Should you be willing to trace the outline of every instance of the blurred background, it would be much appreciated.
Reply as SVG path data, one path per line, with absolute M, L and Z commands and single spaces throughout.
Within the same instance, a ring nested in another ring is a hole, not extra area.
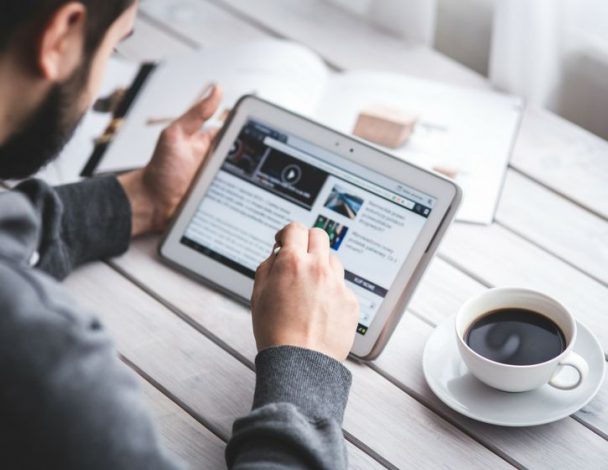
M 302 107 L 312 101 L 320 82 L 314 79 L 315 61 L 299 62 L 302 54 L 291 49 L 281 58 L 266 49 L 239 53 L 230 48 L 247 47 L 274 39 L 284 39 L 312 53 L 323 71 L 389 73 L 403 82 L 397 91 L 386 83 L 361 80 L 362 89 L 352 92 L 347 104 L 364 109 L 365 94 L 385 94 L 366 101 L 403 103 L 403 110 L 409 109 L 406 102 L 413 97 L 408 79 L 422 79 L 431 87 L 440 83 L 464 86 L 472 92 L 494 89 L 525 100 L 524 123 L 516 130 L 503 125 L 490 130 L 483 127 L 489 121 L 476 99 L 457 106 L 431 100 L 429 104 L 441 104 L 456 112 L 455 122 L 478 132 L 467 143 L 480 148 L 482 137 L 487 142 L 497 141 L 495 132 L 507 129 L 518 144 L 512 149 L 464 151 L 472 156 L 492 156 L 496 161 L 511 152 L 510 164 L 536 167 L 538 175 L 554 175 L 562 188 L 565 184 L 584 188 L 590 167 L 603 183 L 592 190 L 596 201 L 605 201 L 604 190 L 608 169 L 604 167 L 608 129 L 608 0 L 163 0 L 142 0 L 134 36 L 117 48 L 116 60 L 108 74 L 108 90 L 129 87 L 141 61 L 173 61 L 194 53 L 188 61 L 199 69 L 179 77 L 197 82 L 220 81 L 236 96 L 255 89 L 254 77 L 277 79 L 264 82 L 263 96 L 306 115 Z M 122 129 L 122 141 L 154 143 L 156 139 L 126 136 L 125 129 L 134 127 L 133 110 L 129 110 L 130 120 L 118 115 L 107 127 L 107 117 L 89 116 L 89 123 L 95 122 L 95 127 L 80 133 L 56 165 L 57 181 L 65 182 L 79 177 L 84 162 L 97 161 L 82 149 L 112 140 L 116 129 Z M 172 85 L 163 85 L 150 100 L 136 100 L 136 104 L 155 102 L 166 112 L 173 106 L 188 106 L 197 92 L 180 102 Z M 110 164 L 112 155 L 123 162 L 125 153 L 114 143 L 96 171 L 117 171 Z M 472 176 L 473 164 L 461 166 L 459 183 L 465 187 L 465 175 L 485 186 L 500 187 L 498 182 Z M 432 144 L 451 148 L 436 153 L 445 156 L 454 156 L 452 141 L 433 138 Z M 318 119 L 339 111 L 343 120 L 352 117 L 341 105 L 314 115 Z M 353 129 L 348 122 L 327 124 L 350 133 Z M 423 117 L 417 136 L 430 127 Z M 149 156 L 149 149 L 141 149 L 128 154 Z M 472 114 L 483 115 L 480 122 L 471 123 Z M 299 106 L 285 101 L 284 90 Z M 185 85 L 178 88 L 185 95 L 190 93 Z M 460 130 L 452 135 L 467 140 Z M 418 148 L 416 142 L 401 149 Z M 217 61 L 204 62 L 218 53 Z
M 325 0 L 367 20 L 372 24 L 408 41 L 427 45 L 487 77 L 496 88 L 522 96 L 531 104 L 548 109 L 604 138 L 608 138 L 608 1 L 604 0 Z

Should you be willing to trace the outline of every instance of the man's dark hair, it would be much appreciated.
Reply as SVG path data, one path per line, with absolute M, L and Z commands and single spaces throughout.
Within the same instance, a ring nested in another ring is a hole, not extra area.
M 32 66 L 35 59 L 34 52 L 42 33 L 54 14 L 64 5 L 72 1 L 78 1 L 87 8 L 82 60 L 71 76 L 59 83 L 55 83 L 37 110 L 28 117 L 27 121 L 4 142 L 0 146 L 0 178 L 5 179 L 25 178 L 33 174 L 56 157 L 72 135 L 82 117 L 83 111 L 79 106 L 83 91 L 86 88 L 93 58 L 110 27 L 135 0 L 0 0 L 0 54 L 13 47 L 18 48 L 18 56 L 25 66 Z
M 27 31 L 27 38 L 37 37 L 39 32 L 48 22 L 54 13 L 62 6 L 73 1 L 78 1 L 87 7 L 85 47 L 85 55 L 89 58 L 101 43 L 107 31 L 115 20 L 130 6 L 135 2 L 135 0 L 0 0 L 0 52 L 4 51 L 18 33 Z

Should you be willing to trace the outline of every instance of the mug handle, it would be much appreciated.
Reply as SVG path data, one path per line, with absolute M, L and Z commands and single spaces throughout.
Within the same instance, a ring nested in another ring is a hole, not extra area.
M 571 390 L 577 388 L 583 381 L 587 375 L 589 368 L 587 363 L 581 356 L 574 352 L 572 352 L 558 363 L 558 368 L 548 383 L 555 388 L 562 390 Z M 578 373 L 578 380 L 572 384 L 558 378 L 563 367 L 573 367 Z

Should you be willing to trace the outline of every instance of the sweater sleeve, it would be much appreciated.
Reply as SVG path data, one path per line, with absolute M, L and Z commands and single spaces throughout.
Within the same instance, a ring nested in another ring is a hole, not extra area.
M 306 468 L 331 469 L 342 469 L 348 466 L 346 449 L 341 426 L 351 384 L 351 374 L 343 365 L 331 358 L 320 353 L 300 348 L 285 346 L 263 350 L 256 358 L 256 386 L 252 412 L 247 416 L 236 421 L 233 427 L 233 434 L 226 451 L 226 458 L 229 469 Z
M 182 468 L 163 448 L 151 417 L 143 403 L 135 377 L 119 359 L 106 331 L 96 318 L 79 307 L 56 282 L 42 273 L 4 258 L 0 266 L 0 372 L 2 378 L 0 385 L 0 458 L 2 468 L 85 470 L 123 469 L 171 470 Z
M 58 279 L 63 279 L 75 268 L 86 262 L 121 254 L 128 248 L 131 230 L 131 210 L 129 201 L 120 184 L 115 177 L 103 177 L 87 180 L 79 183 L 53 188 L 39 180 L 29 180 L 19 185 L 16 190 L 24 194 L 30 200 L 39 222 L 39 235 L 37 257 L 31 261 L 38 268 Z

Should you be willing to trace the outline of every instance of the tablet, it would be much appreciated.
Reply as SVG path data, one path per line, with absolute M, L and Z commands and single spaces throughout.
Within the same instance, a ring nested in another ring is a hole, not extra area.
M 218 140 L 191 188 L 159 249 L 161 258 L 247 303 L 251 296 L 256 268 L 272 251 L 275 233 L 293 220 L 311 227 L 320 227 L 328 233 L 332 249 L 344 264 L 346 284 L 355 292 L 360 304 L 360 320 L 351 354 L 362 360 L 373 360 L 382 350 L 401 316 L 412 293 L 441 238 L 454 216 L 461 197 L 461 190 L 451 181 L 389 155 L 357 139 L 342 134 L 253 96 L 245 96 L 235 107 Z

